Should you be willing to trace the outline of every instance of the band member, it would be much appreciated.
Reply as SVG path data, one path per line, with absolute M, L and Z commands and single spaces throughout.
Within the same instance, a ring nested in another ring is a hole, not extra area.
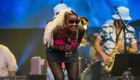
M 113 78 L 108 76 L 108 72 L 107 74 L 106 71 L 103 70 L 103 67 L 104 65 L 109 63 L 110 62 L 110 58 L 109 56 L 110 54 L 116 46 L 115 45 L 119 40 L 120 36 L 121 38 L 123 34 L 123 31 L 121 27 L 122 25 L 123 27 L 123 22 L 122 24 L 120 18 L 118 14 L 112 15 L 113 19 L 114 17 L 114 21 L 113 25 L 109 24 L 105 24 L 103 25 L 97 38 L 96 39 L 95 44 L 94 46 L 96 50 L 102 57 L 101 68 L 102 66 L 101 71 L 101 79 L 104 80 L 108 80 L 108 78 L 111 78 L 111 80 L 114 80 Z M 136 54 L 137 52 L 137 45 L 136 36 L 134 28 L 128 25 L 127 24 L 127 29 L 130 31 L 126 31 L 126 45 L 127 53 Z M 125 23 L 129 20 L 131 20 L 131 17 L 129 15 L 129 9 L 125 7 L 122 6 L 122 7 L 117 8 L 119 13 L 120 13 L 120 15 L 125 22 Z M 120 46 L 117 47 L 118 51 L 123 52 L 124 50 L 124 42 L 120 42 L 122 43 L 118 45 Z M 103 51 L 100 46 L 101 43 L 105 43 L 103 45 Z M 115 79 L 116 80 L 116 77 Z
M 5 46 L 0 44 L 0 76 L 16 76 L 16 72 L 17 70 L 16 71 L 17 65 L 16 60 L 14 56 L 9 49 Z
M 53 18 L 55 19 L 57 15 L 58 15 L 60 11 L 68 8 L 66 4 L 62 3 L 59 4 L 54 7 L 54 14 L 55 14 Z M 54 80 L 54 77 L 48 63 L 47 61 L 47 80 Z M 64 74 L 64 80 L 68 80 L 67 70 L 66 72 L 65 68 L 66 70 L 64 63 L 62 63 L 62 67 Z M 48 21 L 46 27 L 45 28 L 45 32 L 47 28 L 52 22 L 53 21 Z
M 62 62 L 65 62 L 66 67 L 68 75 L 69 80 L 78 80 L 78 55 L 75 51 L 81 42 L 82 38 L 84 34 L 85 30 L 83 27 L 78 26 L 79 22 L 77 13 L 72 10 L 73 9 L 68 8 L 68 9 L 61 10 L 60 12 L 52 22 L 47 28 L 44 35 L 44 43 L 48 49 L 47 50 L 47 59 L 52 72 L 54 76 L 55 80 L 64 80 L 64 77 L 61 65 L 62 65 Z
M 55 14 L 53 18 L 55 19 L 57 15 L 58 15 L 60 11 L 68 8 L 67 5 L 61 2 L 61 4 L 56 5 L 54 8 L 54 14 Z M 48 26 L 48 24 L 49 26 L 52 21 L 48 21 L 46 27 L 45 28 L 45 32 L 46 30 Z

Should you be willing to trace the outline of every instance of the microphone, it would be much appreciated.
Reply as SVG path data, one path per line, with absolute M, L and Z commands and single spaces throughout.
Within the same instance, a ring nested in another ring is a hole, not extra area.
M 63 1 L 63 0 L 60 2 L 62 5 Z
M 69 41 L 68 40 L 67 45 L 71 45 L 71 41 Z
M 67 44 L 68 45 L 70 46 L 72 44 L 71 41 L 68 41 Z M 67 48 L 70 49 L 72 47 Z M 66 53 L 67 55 L 67 52 Z
M 118 12 L 118 8 L 117 10 L 115 3 L 113 7 L 114 9 L 115 7 L 116 13 L 116 14 L 120 14 Z

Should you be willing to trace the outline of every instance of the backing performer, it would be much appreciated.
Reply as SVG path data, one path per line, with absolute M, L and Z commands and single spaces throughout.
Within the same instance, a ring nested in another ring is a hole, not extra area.
M 82 38 L 84 34 L 85 30 L 83 27 L 78 26 L 79 22 L 77 13 L 72 10 L 73 9 L 68 8 L 68 9 L 61 10 L 60 12 L 52 22 L 47 28 L 44 35 L 44 43 L 48 49 L 46 55 L 47 53 L 47 59 L 52 72 L 54 76 L 55 80 L 64 80 L 64 77 L 61 65 L 62 65 L 62 62 L 65 62 L 66 67 L 68 75 L 69 80 L 78 80 L 78 55 L 75 51 L 81 42 Z M 71 46 L 70 44 L 71 42 Z
M 97 52 L 102 56 L 101 69 L 101 79 L 104 80 L 109 80 L 109 78 L 112 80 L 116 80 L 116 78 L 109 77 L 108 75 L 108 73 L 106 73 L 103 69 L 103 67 L 104 65 L 109 63 L 110 61 L 110 60 L 109 56 L 113 49 L 114 49 L 115 45 L 119 39 L 123 34 L 123 29 L 122 31 L 121 27 L 123 24 L 122 22 L 121 24 L 120 16 L 119 18 L 118 14 L 116 14 L 112 16 L 114 19 L 114 21 L 113 26 L 109 24 L 105 24 L 103 25 L 97 38 L 96 39 L 95 44 L 94 46 Z M 133 27 L 129 26 L 127 26 L 127 29 L 130 30 L 126 32 L 126 44 L 127 48 L 126 48 L 128 53 L 135 54 L 137 53 L 137 44 L 135 31 Z M 126 24 L 126 21 L 131 20 L 131 17 L 129 15 L 129 9 L 126 9 L 128 8 L 121 6 L 123 7 L 119 7 L 118 10 L 120 14 L 120 15 L 125 22 Z M 124 50 L 124 46 L 123 41 L 121 45 L 120 43 L 118 47 L 117 46 L 118 51 L 123 52 Z M 104 43 L 103 48 L 103 50 L 101 49 L 100 44 L 103 43 Z
M 0 44 L 0 77 L 3 76 L 1 77 L 12 76 L 16 76 L 16 72 L 17 70 L 16 71 L 17 65 L 16 60 L 14 56 L 9 49 L 5 46 Z

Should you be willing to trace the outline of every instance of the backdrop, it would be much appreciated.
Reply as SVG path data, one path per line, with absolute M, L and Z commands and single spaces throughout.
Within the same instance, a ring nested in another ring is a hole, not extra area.
M 48 20 L 52 20 L 54 15 L 53 8 L 62 1 L 60 0 L 0 0 L 0 28 L 2 29 L 6 29 L 25 28 L 44 28 Z M 116 4 L 116 7 L 124 6 L 130 9 L 130 15 L 132 18 L 132 20 L 127 22 L 129 23 L 140 19 L 140 14 L 139 16 L 140 10 L 140 0 L 64 0 L 63 2 L 69 7 L 70 7 L 78 13 L 79 17 L 83 16 L 88 18 L 90 23 L 89 27 L 100 27 L 108 20 L 112 19 L 112 15 L 115 14 L 115 10 L 113 7 L 114 4 Z

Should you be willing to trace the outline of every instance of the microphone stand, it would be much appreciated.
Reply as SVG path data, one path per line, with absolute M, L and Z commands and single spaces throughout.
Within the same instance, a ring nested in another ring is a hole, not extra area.
M 122 18 L 119 13 L 117 8 L 116 7 L 115 3 L 113 7 L 115 8 L 115 9 L 120 18 L 120 19 L 123 24 L 124 25 L 120 28 L 123 28 L 124 38 L 124 49 L 125 59 L 126 67 L 126 71 L 124 71 L 123 76 L 126 80 L 127 79 L 131 78 L 132 75 L 130 71 L 128 71 L 127 61 L 127 57 L 126 44 L 126 38 L 125 34 L 126 36 L 125 30 L 129 31 L 127 28 L 127 26 L 124 21 L 123 19 L 122 21 Z M 130 76 L 131 77 L 126 77 L 126 76 Z

